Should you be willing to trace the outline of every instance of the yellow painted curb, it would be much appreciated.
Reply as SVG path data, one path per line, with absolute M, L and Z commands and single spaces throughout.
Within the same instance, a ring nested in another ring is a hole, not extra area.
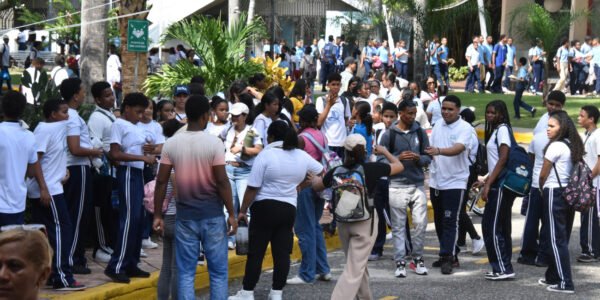
M 517 143 L 524 144 L 530 144 L 533 137 L 533 133 L 531 132 L 514 132 L 515 139 Z M 476 129 L 479 138 L 483 140 L 485 137 L 485 131 L 482 129 Z
M 150 278 L 138 279 L 132 279 L 130 284 L 126 284 L 108 283 L 79 292 L 75 292 L 68 294 L 40 294 L 40 299 L 91 300 L 116 299 L 123 300 L 156 299 L 156 289 L 160 270 L 152 273 Z M 229 256 L 228 260 L 229 268 L 229 280 L 233 279 L 243 277 L 245 270 L 246 256 L 239 256 L 235 255 L 235 251 L 229 251 Z M 206 266 L 198 266 L 195 279 L 195 289 L 198 290 L 208 288 L 209 284 L 208 271 Z M 330 236 L 325 233 L 325 243 L 328 251 L 334 250 L 341 247 L 341 243 L 337 235 Z M 271 254 L 270 245 L 266 251 L 263 262 L 262 270 L 273 269 L 273 260 Z M 297 238 L 295 238 L 291 259 L 293 261 L 300 261 L 301 255 Z

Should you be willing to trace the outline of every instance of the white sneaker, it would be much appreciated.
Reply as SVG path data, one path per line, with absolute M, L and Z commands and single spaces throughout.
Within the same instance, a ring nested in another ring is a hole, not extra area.
M 317 280 L 324 281 L 330 281 L 332 280 L 332 276 L 331 273 L 327 273 L 325 274 L 320 274 L 317 276 Z
M 485 244 L 482 238 L 478 238 L 480 239 L 472 239 L 472 254 L 475 255 L 480 253 L 483 248 L 484 248 Z
M 228 300 L 254 300 L 254 295 L 253 291 L 248 291 L 241 289 L 243 290 L 238 291 L 235 295 L 231 296 L 228 297 Z
M 234 250 L 236 247 L 234 242 L 230 241 L 228 241 L 228 249 L 230 250 Z
M 406 276 L 405 262 L 403 261 L 401 261 L 396 263 L 396 269 L 394 275 L 399 278 L 405 278 Z
M 143 258 L 147 258 L 148 256 L 142 248 L 140 251 L 140 257 Z
M 298 276 L 296 276 L 292 278 L 287 280 L 286 283 L 291 285 L 295 285 L 312 284 L 309 282 L 307 282 L 303 280 L 303 279 Z
M 386 235 L 386 241 L 389 240 L 391 240 L 393 237 L 391 232 L 387 234 Z
M 111 254 L 108 253 L 101 249 L 98 249 L 95 254 L 94 256 L 94 260 L 98 262 L 107 263 L 109 262 L 111 258 Z
M 282 300 L 282 290 L 275 290 L 271 289 L 268 298 L 268 300 Z
M 142 242 L 142 248 L 145 249 L 154 249 L 158 247 L 158 244 L 153 242 L 150 237 L 147 239 L 143 239 Z

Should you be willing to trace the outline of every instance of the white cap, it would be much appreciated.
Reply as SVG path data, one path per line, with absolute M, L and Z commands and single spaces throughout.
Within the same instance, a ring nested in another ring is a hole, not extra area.
M 344 144 L 344 148 L 349 151 L 352 151 L 357 145 L 361 145 L 366 147 L 366 140 L 362 135 L 358 134 L 352 134 L 346 137 Z
M 233 104 L 230 110 L 229 111 L 230 114 L 236 116 L 243 114 L 249 114 L 249 108 L 243 103 L 240 102 Z

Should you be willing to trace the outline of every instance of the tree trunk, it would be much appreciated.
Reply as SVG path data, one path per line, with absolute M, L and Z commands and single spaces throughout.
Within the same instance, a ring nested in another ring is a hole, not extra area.
M 240 4 L 239 0 L 228 0 L 228 25 L 230 29 L 233 24 L 236 24 L 239 20 L 240 13 L 240 9 L 239 4 Z
M 425 42 L 423 28 L 422 24 L 425 12 L 427 5 L 427 0 L 416 0 L 418 12 L 413 18 L 413 26 L 414 30 L 413 35 L 413 47 L 414 51 L 413 60 L 413 80 L 419 83 L 424 79 L 425 73 L 425 59 L 424 46 Z
M 254 15 L 255 7 L 255 0 L 249 0 L 248 12 L 247 21 L 247 25 L 249 25 L 252 23 Z
M 83 0 L 81 8 L 82 12 L 81 21 L 81 50 L 80 73 L 83 84 L 86 89 L 90 88 L 94 82 L 106 80 L 106 58 L 107 22 L 100 22 L 92 24 L 86 24 L 89 22 L 106 18 L 108 13 L 107 7 L 89 10 L 88 7 L 95 7 L 104 3 L 104 0 Z M 93 104 L 93 98 L 90 93 L 87 93 L 86 101 Z
M 382 3 L 385 22 L 387 36 L 389 45 L 390 53 L 391 55 L 391 49 L 394 49 L 395 47 L 394 41 L 390 24 L 390 13 L 386 5 Z
M 134 92 L 139 92 L 143 83 L 147 76 L 147 52 L 140 53 L 138 52 L 127 52 L 127 42 L 128 20 L 131 19 L 146 19 L 148 13 L 144 13 L 119 19 L 119 26 L 121 37 L 121 51 L 122 73 L 122 79 L 123 95 Z M 125 15 L 146 10 L 146 0 L 121 0 L 120 2 L 119 15 Z M 137 80 L 135 80 L 135 75 L 136 63 L 137 65 Z

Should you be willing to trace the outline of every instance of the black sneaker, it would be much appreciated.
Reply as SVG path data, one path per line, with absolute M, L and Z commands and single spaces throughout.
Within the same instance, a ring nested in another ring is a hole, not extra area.
M 85 290 L 86 288 L 86 286 L 76 281 L 73 282 L 67 286 L 53 286 L 53 289 L 57 291 L 78 291 Z
M 530 260 L 523 257 L 520 257 L 517 259 L 517 263 L 525 265 L 529 265 L 533 266 L 535 265 L 535 261 Z
M 125 273 L 131 278 L 146 278 L 150 277 L 150 273 L 142 270 L 140 268 L 136 267 L 131 270 Z
M 577 259 L 578 262 L 585 263 L 590 263 L 597 262 L 598 260 L 598 259 L 591 255 L 587 253 L 582 253 Z
M 107 270 L 105 270 L 104 273 L 107 276 L 117 283 L 130 283 L 130 279 L 126 274 L 122 273 L 114 273 L 110 272 Z
M 442 262 L 443 262 L 442 258 L 441 258 L 432 263 L 432 267 L 436 268 L 440 268 L 442 266 Z M 459 261 L 457 257 L 455 257 L 452 266 L 453 268 L 457 268 L 461 266 L 460 265 Z
M 534 118 L 536 114 L 537 110 L 538 109 L 534 108 L 533 109 L 531 112 L 531 117 Z
M 86 266 L 82 265 L 73 265 L 71 269 L 73 274 L 79 274 L 84 275 L 91 274 L 91 270 Z
M 444 259 L 442 260 L 441 269 L 441 273 L 445 275 L 448 275 L 453 273 L 453 266 L 452 268 L 453 263 L 452 259 Z

